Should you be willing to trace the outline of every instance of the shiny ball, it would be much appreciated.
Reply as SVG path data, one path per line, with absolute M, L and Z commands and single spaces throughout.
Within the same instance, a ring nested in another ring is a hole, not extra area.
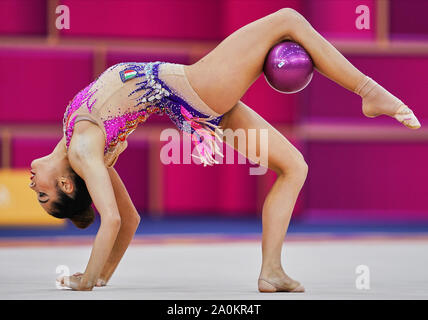
M 314 68 L 312 60 L 310 56 L 302 46 L 295 42 L 291 41 L 284 41 L 277 44 L 270 49 L 266 57 L 263 68 L 265 79 L 272 88 L 279 92 L 289 94 L 298 92 L 304 89 L 310 82 L 313 76 L 313 70 Z

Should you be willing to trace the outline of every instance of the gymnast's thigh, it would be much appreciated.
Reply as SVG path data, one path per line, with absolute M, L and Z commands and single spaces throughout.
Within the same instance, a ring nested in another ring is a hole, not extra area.
M 226 130 L 231 129 L 232 133 L 239 129 L 245 130 L 246 134 L 246 145 L 243 152 L 241 152 L 238 138 L 231 141 L 231 146 L 249 159 L 256 163 L 260 164 L 257 158 L 252 159 L 250 155 L 255 155 L 260 156 L 262 148 L 261 142 L 256 139 L 255 144 L 249 143 L 249 130 L 266 130 L 267 134 L 267 163 L 261 164 L 277 173 L 292 172 L 295 168 L 296 164 L 305 164 L 303 156 L 298 149 L 291 144 L 288 139 L 246 104 L 239 100 L 236 105 L 222 117 L 220 125 L 227 136 Z M 260 135 L 259 131 L 256 135 Z
M 260 76 L 266 55 L 272 46 L 284 38 L 284 33 L 281 26 L 284 18 L 278 11 L 250 23 L 235 31 L 204 57 L 195 63 L 185 67 L 185 73 L 191 85 L 203 101 L 209 105 L 216 113 L 223 114 L 231 109 L 241 98 L 254 81 Z

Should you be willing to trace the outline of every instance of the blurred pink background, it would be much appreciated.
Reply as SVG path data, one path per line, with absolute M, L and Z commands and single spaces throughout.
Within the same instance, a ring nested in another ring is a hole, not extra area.
M 232 32 L 250 22 L 284 7 L 291 7 L 301 12 L 316 29 L 329 40 L 357 67 L 407 103 L 420 119 L 423 128 L 415 132 L 404 128 L 390 118 L 367 119 L 361 113 L 360 98 L 317 73 L 308 87 L 298 94 L 286 95 L 271 90 L 262 75 L 248 91 L 243 100 L 285 135 L 304 155 L 309 167 L 309 175 L 293 216 L 298 222 L 321 223 L 328 221 L 358 222 L 428 222 L 426 195 L 428 176 L 428 139 L 426 97 L 428 66 L 428 1 L 333 0 L 120 0 L 70 0 L 58 1 L 36 0 L 1 0 L 0 7 L 0 132 L 4 137 L 0 141 L 1 163 L 3 167 L 26 168 L 34 158 L 49 154 L 62 135 L 62 118 L 68 101 L 107 67 L 118 62 L 131 61 L 163 61 L 190 64 L 198 60 Z M 275 178 L 272 172 L 262 176 L 249 176 L 249 165 L 218 165 L 207 169 L 195 164 L 163 165 L 159 159 L 159 130 L 173 125 L 167 117 L 153 116 L 130 136 L 128 149 L 120 158 L 116 166 L 141 214 L 157 216 L 209 215 L 235 217 L 252 217 L 261 215 L 262 202 Z M 70 30 L 56 30 L 54 8 L 62 3 L 70 8 Z M 367 5 L 371 10 L 370 30 L 358 30 L 355 26 L 357 5 Z M 3 147 L 7 138 L 10 148 Z

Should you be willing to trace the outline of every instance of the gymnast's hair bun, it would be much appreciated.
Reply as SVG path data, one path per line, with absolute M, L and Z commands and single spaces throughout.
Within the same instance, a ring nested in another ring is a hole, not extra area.
M 72 219 L 71 217 L 70 219 L 76 227 L 80 229 L 84 229 L 86 228 L 94 222 L 95 218 L 95 214 L 94 209 L 90 205 L 87 209 L 77 214 L 73 215 Z

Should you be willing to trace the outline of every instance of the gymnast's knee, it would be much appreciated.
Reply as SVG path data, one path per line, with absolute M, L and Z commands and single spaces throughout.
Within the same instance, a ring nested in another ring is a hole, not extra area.
M 286 7 L 287 8 L 282 8 L 277 11 L 276 13 L 286 19 L 291 20 L 306 20 L 302 14 L 301 14 L 296 10 L 292 8 Z
M 308 165 L 305 160 L 301 153 L 298 153 L 290 159 L 281 163 L 277 171 L 278 175 L 282 175 L 288 179 L 292 179 L 299 183 L 303 185 L 306 179 L 308 172 Z
M 309 24 L 309 23 L 302 14 L 295 10 L 295 9 L 290 8 L 286 7 L 288 8 L 283 8 L 274 13 L 280 18 L 280 22 L 283 27 L 284 27 L 287 34 L 292 34 L 294 30 L 300 26 L 305 24 Z

